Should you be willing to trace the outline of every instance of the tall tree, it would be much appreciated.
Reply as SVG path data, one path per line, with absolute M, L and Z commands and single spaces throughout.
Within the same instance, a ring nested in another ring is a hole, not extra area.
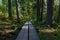
M 16 9 L 17 21 L 19 24 L 20 20 L 19 16 L 18 5 L 18 0 L 15 0 L 16 5 Z
M 43 12 L 44 4 L 44 0 L 40 0 L 40 21 L 42 21 L 43 16 Z
M 41 1 L 37 0 L 37 24 L 40 20 L 40 2 Z
M 11 0 L 8 0 L 8 11 L 9 19 L 10 19 L 14 18 L 12 17 L 11 8 Z
M 51 25 L 52 23 L 53 11 L 53 6 L 54 0 L 47 0 L 47 15 L 46 19 L 47 17 L 46 22 L 47 25 Z
M 57 18 L 57 22 L 60 23 L 60 0 L 59 1 L 59 9 Z
M 37 0 L 37 21 L 40 21 L 41 23 L 42 19 L 43 11 L 44 0 Z

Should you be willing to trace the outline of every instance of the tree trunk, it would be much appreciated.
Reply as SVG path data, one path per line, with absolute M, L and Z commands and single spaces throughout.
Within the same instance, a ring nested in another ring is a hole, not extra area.
M 41 1 L 37 0 L 37 24 L 40 20 L 40 2 Z
M 60 0 L 59 1 L 59 10 L 57 18 L 57 22 L 60 23 Z
M 42 21 L 43 9 L 44 1 L 42 0 L 37 0 L 37 22 L 42 22 Z
M 17 20 L 18 24 L 20 21 L 18 9 L 18 2 L 19 1 L 15 0 L 16 6 L 16 10 Z
M 44 0 L 40 0 L 40 21 L 42 21 L 43 15 L 43 10 L 44 6 L 43 8 L 44 2 Z
M 53 21 L 52 22 L 53 10 L 53 6 L 54 0 L 47 0 L 47 15 L 46 19 L 47 17 L 46 22 L 47 25 L 51 25 Z
M 9 18 L 10 20 L 14 17 L 12 17 L 11 8 L 11 0 L 8 0 L 8 12 Z

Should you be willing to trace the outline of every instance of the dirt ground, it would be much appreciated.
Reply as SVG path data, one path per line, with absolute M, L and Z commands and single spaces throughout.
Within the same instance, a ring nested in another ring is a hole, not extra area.
M 0 40 L 14 40 L 16 38 L 16 34 L 15 30 L 11 29 L 2 29 L 4 30 L 0 30 Z
M 39 35 L 41 40 L 57 40 L 57 29 L 40 29 L 39 31 Z

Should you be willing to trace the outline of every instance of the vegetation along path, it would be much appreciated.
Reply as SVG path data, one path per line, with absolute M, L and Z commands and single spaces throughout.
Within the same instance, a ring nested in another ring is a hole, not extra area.
M 35 29 L 31 23 L 32 22 L 26 22 L 22 28 L 22 29 L 19 33 L 16 39 L 17 40 L 39 40 L 39 38 Z

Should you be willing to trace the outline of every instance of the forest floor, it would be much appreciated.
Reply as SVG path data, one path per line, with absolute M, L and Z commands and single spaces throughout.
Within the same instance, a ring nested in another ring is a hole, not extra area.
M 58 34 L 59 36 L 60 34 L 59 35 L 57 31 L 59 30 L 55 29 L 51 28 L 52 29 L 48 28 L 39 28 L 38 31 L 37 31 L 41 40 L 60 40 L 59 38 L 60 36 L 58 38 Z
M 41 40 L 56 40 L 57 38 L 57 30 L 55 29 L 41 29 L 39 30 L 40 34 L 39 32 Z
M 12 21 L 15 23 L 11 23 L 13 22 L 9 20 L 3 20 L 1 21 L 0 19 L 0 40 L 15 40 L 17 36 L 21 29 L 22 28 L 17 28 L 22 26 L 23 26 L 23 25 L 25 21 L 21 21 L 21 23 L 20 24 L 16 23 L 15 22 L 17 21 Z
M 50 27 L 38 25 L 37 24 L 33 22 L 33 24 L 35 27 L 37 31 L 38 35 L 40 39 L 41 40 L 60 40 L 60 24 L 57 24 L 59 25 L 55 27 L 54 25 L 55 28 L 48 26 Z
M 17 35 L 19 34 L 17 33 L 21 30 L 20 29 L 16 30 L 12 29 L 2 29 L 4 30 L 0 30 L 0 40 L 15 40 Z
M 38 28 L 37 31 L 40 38 L 40 40 L 60 40 L 60 27 L 59 29 L 57 28 L 55 29 L 51 28 L 47 28 L 41 27 L 43 28 Z M 9 28 L 7 29 L 2 29 L 4 30 L 0 29 L 0 39 L 1 40 L 15 40 L 18 34 L 21 29 L 16 30 Z M 11 21 L 7 22 L 9 23 L 6 22 L 2 23 L 1 21 L 0 24 L 9 24 L 7 23 L 11 24 L 9 22 Z M 8 26 L 0 25 L 0 28 L 3 27 L 8 27 L 9 25 Z M 24 23 L 20 24 L 23 25 L 23 24 Z

